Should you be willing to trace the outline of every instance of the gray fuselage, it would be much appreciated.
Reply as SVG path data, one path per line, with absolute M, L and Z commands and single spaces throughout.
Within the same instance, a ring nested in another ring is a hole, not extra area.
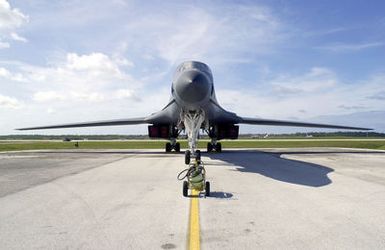
M 217 123 L 237 123 L 239 119 L 234 113 L 226 111 L 218 104 L 215 93 L 212 73 L 209 67 L 203 63 L 195 61 L 187 61 L 179 65 L 176 70 L 173 79 L 171 91 L 171 97 L 168 105 L 160 111 L 151 115 L 147 120 L 149 122 L 155 124 L 170 123 L 170 119 L 175 126 L 180 120 L 180 115 L 184 112 L 197 112 L 203 110 L 205 114 L 205 123 L 202 125 L 207 125 Z
M 195 111 L 200 109 L 204 109 L 209 103 L 211 98 L 215 98 L 214 96 L 213 76 L 211 71 L 207 65 L 203 63 L 194 61 L 189 61 L 181 64 L 177 69 L 174 75 L 172 86 L 172 95 L 179 106 L 185 111 Z

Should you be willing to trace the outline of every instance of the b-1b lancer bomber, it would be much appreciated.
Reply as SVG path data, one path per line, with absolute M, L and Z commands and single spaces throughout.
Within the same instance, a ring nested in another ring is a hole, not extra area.
M 222 152 L 222 147 L 219 141 L 223 139 L 237 139 L 239 134 L 239 124 L 267 125 L 280 126 L 313 127 L 339 129 L 364 130 L 371 130 L 367 128 L 300 122 L 294 121 L 276 120 L 256 118 L 242 117 L 226 110 L 220 106 L 216 98 L 212 73 L 210 69 L 206 64 L 196 61 L 186 61 L 177 67 L 173 80 L 171 88 L 171 98 L 167 105 L 161 110 L 146 117 L 112 120 L 77 123 L 47 126 L 23 128 L 17 130 L 30 130 L 64 128 L 83 127 L 124 125 L 149 124 L 148 129 L 149 138 L 163 138 L 171 141 L 166 143 L 165 148 L 166 152 L 175 151 L 180 153 L 180 144 L 177 140 L 178 136 L 184 131 L 187 135 L 189 149 L 185 151 L 185 163 L 189 164 L 192 157 L 198 160 L 200 159 L 200 152 L 197 148 L 197 141 L 199 137 L 199 132 L 201 129 L 207 133 L 211 140 L 207 145 L 207 152 Z

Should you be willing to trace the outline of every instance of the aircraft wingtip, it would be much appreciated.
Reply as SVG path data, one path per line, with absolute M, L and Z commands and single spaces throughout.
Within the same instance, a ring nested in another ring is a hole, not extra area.
M 17 129 L 13 129 L 19 131 L 27 130 L 27 128 L 15 128 Z

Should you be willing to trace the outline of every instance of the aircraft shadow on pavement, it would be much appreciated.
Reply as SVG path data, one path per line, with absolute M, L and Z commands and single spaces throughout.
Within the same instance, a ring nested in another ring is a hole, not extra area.
M 279 181 L 311 187 L 321 187 L 329 184 L 333 181 L 326 175 L 329 173 L 334 171 L 334 169 L 316 164 L 293 160 L 280 158 L 280 154 L 274 153 L 269 153 L 253 150 L 234 150 L 226 152 L 206 154 L 209 158 L 223 161 L 236 167 L 237 171 L 248 173 L 256 173 Z
M 193 195 L 188 195 L 189 198 L 208 198 L 225 199 L 230 199 L 234 196 L 232 195 L 234 194 L 227 192 L 211 191 L 209 196 L 205 197 L 203 194 Z
M 211 193 L 210 191 L 210 196 L 208 197 L 212 198 L 225 199 L 229 199 L 233 197 L 233 194 L 228 192 L 222 192 L 216 191 L 212 191 Z

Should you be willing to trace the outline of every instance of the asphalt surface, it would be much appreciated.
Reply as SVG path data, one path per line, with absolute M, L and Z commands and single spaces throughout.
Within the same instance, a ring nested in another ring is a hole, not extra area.
M 211 185 L 212 197 L 186 198 L 182 197 L 182 183 L 176 180 L 176 175 L 185 168 L 183 154 L 166 154 L 157 150 L 80 150 L 0 153 L 0 249 L 187 249 L 192 238 L 190 228 L 192 218 L 190 204 L 193 199 L 198 200 L 197 210 L 199 226 L 198 240 L 202 249 L 326 249 L 385 249 L 385 152 L 377 151 L 326 148 L 328 149 L 303 149 L 229 150 L 219 154 L 204 154 L 203 158 Z

